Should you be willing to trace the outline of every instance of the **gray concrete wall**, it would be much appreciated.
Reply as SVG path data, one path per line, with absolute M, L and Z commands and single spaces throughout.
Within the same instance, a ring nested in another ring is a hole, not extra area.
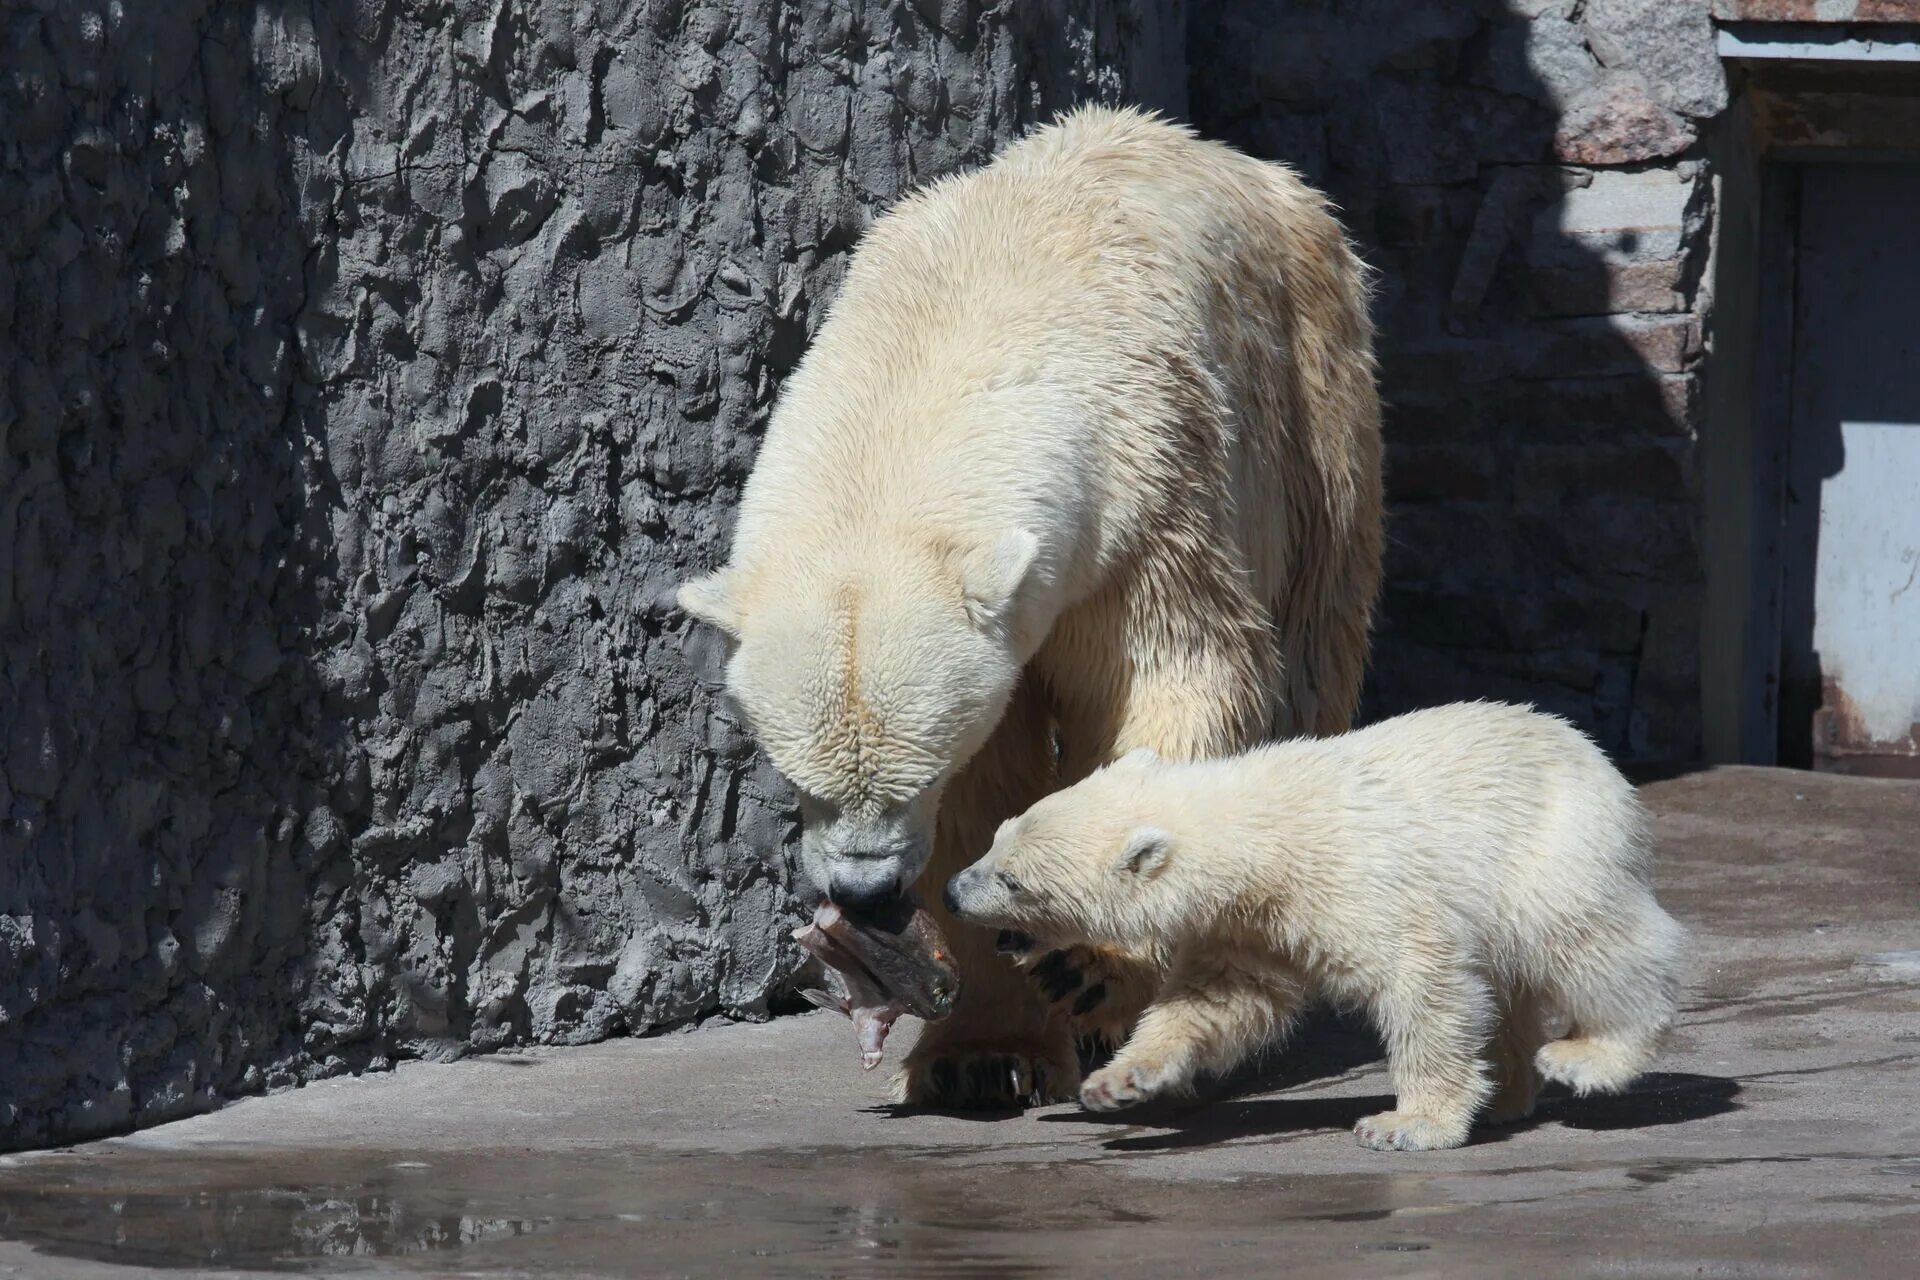
M 713 656 L 696 636 L 686 661 L 670 588 L 717 557 L 771 397 L 817 320 L 866 217 L 912 182 L 974 160 L 1051 109 L 1088 97 L 1184 105 L 1183 10 L 1175 0 L 584 2 L 143 3 L 112 6 L 29 0 L 0 19 L 0 1147 L 63 1140 L 163 1119 L 237 1092 L 516 1041 L 567 1042 L 673 1025 L 713 1011 L 758 1016 L 788 971 L 789 876 L 781 850 L 795 819 L 776 780 L 708 698 Z
M 1297 166 L 1332 193 L 1380 277 L 1377 309 L 1387 413 L 1390 546 L 1368 715 L 1462 697 L 1524 698 L 1573 717 L 1620 757 L 1692 760 L 1701 749 L 1700 637 L 1703 594 L 1698 461 L 1715 192 L 1707 144 L 1728 99 L 1705 0 L 1225 0 L 1196 7 L 1189 38 L 1193 118 L 1204 131 Z

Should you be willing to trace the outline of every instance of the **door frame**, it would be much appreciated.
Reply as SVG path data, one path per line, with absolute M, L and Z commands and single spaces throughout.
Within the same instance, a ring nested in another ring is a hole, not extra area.
M 1707 585 L 1702 615 L 1701 688 L 1704 755 L 1710 763 L 1778 764 L 1787 501 L 1792 424 L 1797 252 L 1801 185 L 1808 167 L 1826 164 L 1920 164 L 1920 140 L 1889 136 L 1888 124 L 1920 98 L 1920 72 L 1878 70 L 1852 85 L 1842 114 L 1830 71 L 1804 82 L 1805 68 L 1763 68 L 1742 73 L 1731 65 L 1736 93 L 1710 148 L 1721 196 L 1714 251 L 1707 426 L 1701 442 L 1703 547 Z M 1800 124 L 1817 110 L 1821 127 L 1816 136 Z

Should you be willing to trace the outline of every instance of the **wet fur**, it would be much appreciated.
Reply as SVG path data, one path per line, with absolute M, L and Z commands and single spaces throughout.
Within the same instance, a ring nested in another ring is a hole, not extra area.
M 1235 758 L 1183 765 L 1134 754 L 1042 802 L 1001 830 L 990 853 L 948 887 L 965 918 L 1060 945 L 1085 942 L 1158 958 L 1169 977 L 1112 1063 L 1085 1081 L 1082 1103 L 1104 1111 L 1190 1090 L 1199 1075 L 1224 1073 L 1281 1036 L 1304 1002 L 1317 996 L 1369 1010 L 1385 1041 L 1397 1106 L 1356 1126 L 1362 1144 L 1386 1150 L 1460 1146 L 1475 1118 L 1509 1121 L 1529 1114 L 1542 1076 L 1582 1093 L 1620 1091 L 1649 1066 L 1675 1016 L 1685 935 L 1654 899 L 1644 813 L 1632 788 L 1591 741 L 1563 720 L 1524 708 L 1474 702 L 1413 713 L 1341 737 L 1274 744 Z
M 1011 147 L 985 169 L 939 181 L 904 200 L 868 231 L 812 348 L 785 386 L 743 498 L 729 564 L 681 591 L 686 608 L 736 638 L 728 682 L 761 744 L 807 799 L 803 861 L 813 877 L 877 849 L 938 885 L 983 850 L 998 822 L 1134 745 L 1176 758 L 1225 754 L 1278 734 L 1339 732 L 1349 724 L 1359 693 L 1381 560 L 1380 430 L 1364 272 L 1322 198 L 1293 175 L 1140 112 L 1087 108 Z M 984 939 L 952 935 L 967 991 L 959 1011 L 926 1031 L 907 1061 L 900 1092 L 907 1101 L 971 1107 L 1073 1095 L 1073 1030 Z M 1118 1035 L 1151 986 L 1089 1014 Z M 1048 1082 L 1027 1095 L 963 1084 L 984 1074 Z

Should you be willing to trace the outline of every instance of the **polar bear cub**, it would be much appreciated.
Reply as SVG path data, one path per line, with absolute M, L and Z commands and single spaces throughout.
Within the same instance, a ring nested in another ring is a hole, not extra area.
M 1105 1112 L 1191 1089 L 1197 1074 L 1224 1072 L 1281 1035 L 1300 1006 L 1315 996 L 1368 1010 L 1384 1038 L 1396 1109 L 1360 1120 L 1357 1138 L 1371 1149 L 1420 1150 L 1461 1146 L 1477 1115 L 1497 1123 L 1528 1115 L 1543 1075 L 1584 1093 L 1620 1091 L 1649 1066 L 1674 1018 L 1685 933 L 1654 899 L 1645 817 L 1633 789 L 1589 739 L 1563 720 L 1522 707 L 1474 702 L 1415 712 L 1340 737 L 1279 742 L 1230 759 L 1178 764 L 1136 751 L 1002 825 L 988 854 L 949 882 L 946 903 L 960 917 L 1003 929 L 1007 948 L 1100 944 L 1150 958 L 1168 974 L 1153 1003 L 1111 1063 L 1084 1082 L 1082 1105 Z

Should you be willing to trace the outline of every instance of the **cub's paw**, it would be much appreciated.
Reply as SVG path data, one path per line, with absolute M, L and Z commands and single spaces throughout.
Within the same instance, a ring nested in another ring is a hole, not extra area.
M 1024 965 L 1056 1020 L 1063 1021 L 1076 1038 L 1095 1047 L 1115 1047 L 1124 1042 L 1157 987 L 1151 969 L 1119 954 L 1085 946 L 1071 946 L 1036 958 L 1029 952 Z
M 1361 1146 L 1375 1150 L 1424 1151 L 1459 1147 L 1466 1141 L 1468 1126 L 1465 1122 L 1399 1111 L 1389 1111 L 1362 1118 L 1355 1126 L 1354 1133 Z
M 1068 1043 L 1014 1042 L 925 1045 L 910 1054 L 895 1083 L 896 1099 L 906 1105 L 941 1110 L 1009 1110 L 1072 1099 L 1081 1078 L 1077 1060 Z
M 1082 1085 L 1079 1096 L 1081 1105 L 1090 1112 L 1110 1112 L 1144 1104 L 1178 1091 L 1182 1083 L 1162 1065 L 1115 1062 L 1096 1072 Z
M 1488 1126 L 1499 1126 L 1517 1123 L 1530 1117 L 1535 1109 L 1538 1089 L 1537 1080 L 1508 1082 L 1498 1090 L 1479 1119 L 1479 1123 Z
M 1535 1057 L 1535 1066 L 1547 1079 L 1564 1084 L 1579 1098 L 1597 1093 L 1608 1094 L 1623 1092 L 1630 1085 L 1641 1068 L 1643 1056 L 1615 1043 L 1595 1038 L 1571 1038 L 1552 1042 L 1539 1049 Z

